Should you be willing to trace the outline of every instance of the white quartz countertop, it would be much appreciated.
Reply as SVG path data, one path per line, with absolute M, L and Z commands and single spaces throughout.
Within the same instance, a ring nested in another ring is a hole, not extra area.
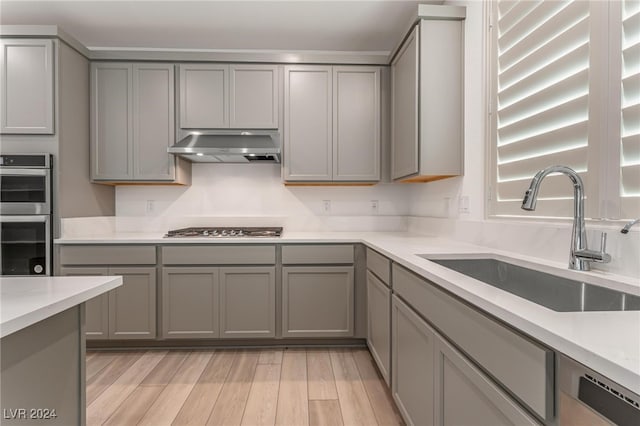
M 115 288 L 122 285 L 122 277 L 118 276 L 59 277 L 0 277 L 0 339 L 77 305 Z
M 599 271 L 583 272 L 570 271 L 564 264 L 440 238 L 397 232 L 284 232 L 281 238 L 162 238 L 163 234 L 117 234 L 105 236 L 57 239 L 56 244 L 192 244 L 215 243 L 219 244 L 266 243 L 362 243 L 412 271 L 535 339 L 596 371 L 640 395 L 640 311 L 612 312 L 556 312 L 451 270 L 418 256 L 418 254 L 471 256 L 481 254 L 498 258 L 508 257 L 512 263 L 572 279 L 603 286 L 640 296 L 640 279 L 618 276 Z

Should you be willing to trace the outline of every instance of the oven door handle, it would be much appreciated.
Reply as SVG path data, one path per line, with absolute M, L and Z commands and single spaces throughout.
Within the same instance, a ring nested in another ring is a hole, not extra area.
M 4 222 L 7 223 L 24 223 L 28 222 L 45 223 L 49 220 L 50 215 L 0 215 L 0 223 Z
M 50 170 L 46 169 L 10 169 L 0 168 L 0 175 L 7 176 L 15 175 L 18 176 L 46 176 Z

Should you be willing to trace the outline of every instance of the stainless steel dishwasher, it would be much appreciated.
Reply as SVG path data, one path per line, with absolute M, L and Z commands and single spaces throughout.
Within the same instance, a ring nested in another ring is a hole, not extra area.
M 558 354 L 558 366 L 559 406 L 558 417 L 560 426 L 592 426 L 616 424 L 622 426 L 640 426 L 640 397 L 636 394 L 613 382 L 571 359 Z

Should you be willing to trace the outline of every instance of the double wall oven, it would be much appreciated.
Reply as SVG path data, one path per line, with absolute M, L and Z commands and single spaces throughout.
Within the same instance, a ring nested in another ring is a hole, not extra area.
M 0 263 L 1 267 L 0 275 L 51 275 L 52 267 L 52 173 L 52 157 L 48 154 L 1 154 L 0 159 Z

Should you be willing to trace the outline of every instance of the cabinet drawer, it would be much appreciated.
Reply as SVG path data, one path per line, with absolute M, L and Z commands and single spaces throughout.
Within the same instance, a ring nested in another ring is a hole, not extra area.
M 550 419 L 553 415 L 553 352 L 532 342 L 501 325 L 442 291 L 437 289 L 435 285 L 403 268 L 394 263 L 392 270 L 394 290 L 415 309 L 508 389 L 523 402 L 544 419 Z
M 383 282 L 388 286 L 390 285 L 391 267 L 391 261 L 385 257 L 376 252 L 372 250 L 367 248 L 366 255 L 366 262 L 367 268 L 372 272 Z
M 166 246 L 162 247 L 162 262 L 166 265 L 178 265 L 182 264 L 201 265 L 227 265 L 250 264 L 256 265 L 267 264 L 275 264 L 275 246 L 270 245 L 260 246 L 251 246 L 247 245 L 237 246 L 231 246 L 226 245 L 222 246 Z
M 134 246 L 130 245 L 122 246 L 109 245 L 99 246 L 61 246 L 59 254 L 61 265 L 156 265 L 156 246 Z
M 282 264 L 352 264 L 354 261 L 354 250 L 352 245 L 286 245 L 282 247 Z

